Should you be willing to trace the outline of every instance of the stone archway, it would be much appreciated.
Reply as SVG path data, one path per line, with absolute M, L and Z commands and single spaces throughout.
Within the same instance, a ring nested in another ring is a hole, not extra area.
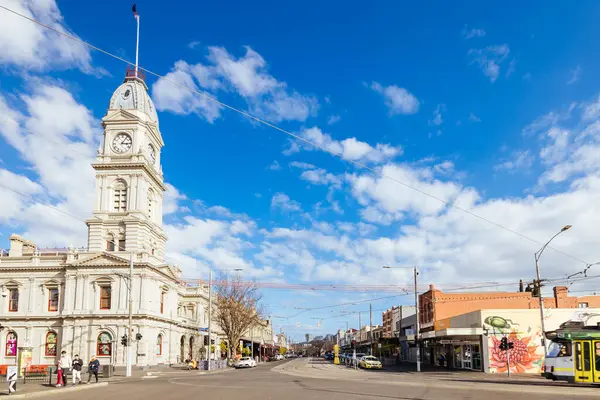
M 186 358 L 185 355 L 185 346 L 186 342 L 185 335 L 182 335 L 180 341 L 180 356 L 179 354 L 180 362 L 182 363 L 184 362 Z
M 190 359 L 194 359 L 194 351 L 193 353 L 194 345 L 194 337 L 192 336 L 190 336 L 189 341 L 189 357 Z

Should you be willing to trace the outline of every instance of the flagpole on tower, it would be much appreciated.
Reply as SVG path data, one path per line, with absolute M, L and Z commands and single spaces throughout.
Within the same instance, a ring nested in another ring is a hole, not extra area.
M 136 45 L 136 50 L 135 63 L 134 72 L 136 79 L 138 76 L 138 70 L 139 48 L 139 43 L 140 21 L 140 17 L 138 13 L 137 12 L 136 5 L 134 2 L 132 9 L 135 18 L 137 22 L 137 26 Z

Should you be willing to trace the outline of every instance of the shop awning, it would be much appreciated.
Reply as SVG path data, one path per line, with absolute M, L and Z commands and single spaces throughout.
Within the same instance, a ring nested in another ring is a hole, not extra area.
M 484 331 L 483 328 L 449 328 L 440 330 L 427 332 L 421 334 L 421 339 L 429 339 L 446 337 L 451 336 L 476 336 L 483 335 Z

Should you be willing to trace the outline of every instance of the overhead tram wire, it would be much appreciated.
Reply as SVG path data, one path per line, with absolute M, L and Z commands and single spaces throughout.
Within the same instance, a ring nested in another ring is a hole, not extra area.
M 217 104 L 265 126 L 269 127 L 296 139 L 340 158 L 358 167 L 371 172 L 376 175 L 390 180 L 407 188 L 437 201 L 449 207 L 454 208 L 466 214 L 504 230 L 538 245 L 543 245 L 543 243 L 505 226 L 488 219 L 478 214 L 461 207 L 453 203 L 426 192 L 407 183 L 388 175 L 357 161 L 346 158 L 342 153 L 336 152 L 328 149 L 310 140 L 288 131 L 280 127 L 244 111 L 224 103 L 205 93 L 182 84 L 150 70 L 145 68 L 137 67 L 147 73 L 203 97 L 207 100 Z M 77 42 L 83 45 L 129 65 L 134 65 L 133 63 L 123 58 L 91 44 L 71 34 L 62 31 L 0 4 L 0 8 L 54 32 Z M 576 261 L 587 265 L 588 263 L 574 256 L 553 247 L 547 246 L 552 250 Z
M 408 294 L 402 294 L 379 298 L 366 300 L 360 300 L 329 306 L 318 307 L 314 309 L 320 309 L 331 308 L 348 305 L 397 297 L 405 296 Z M 576 278 L 553 278 L 545 280 L 554 283 L 561 282 L 571 282 L 575 283 L 591 279 L 600 278 L 599 275 Z M 279 288 L 290 290 L 315 290 L 314 287 L 320 287 L 317 285 L 307 284 L 301 287 L 296 287 L 299 285 L 289 284 L 277 284 Z M 39 204 L 50 208 L 60 213 L 85 223 L 84 220 L 53 205 L 39 201 L 35 204 Z M 25 198 L 36 201 L 33 196 L 25 194 L 0 183 L 0 187 Z M 346 286 L 344 285 L 326 284 L 321 287 L 331 287 L 327 290 L 343 291 L 337 286 Z M 352 285 L 353 288 L 359 288 L 365 291 L 372 291 L 374 287 L 370 286 Z M 445 289 L 446 292 L 450 291 L 470 289 L 474 287 L 467 286 L 448 289 Z M 402 289 L 396 285 L 389 285 L 387 289 Z M 478 286 L 477 288 L 494 287 L 499 285 Z M 183 278 L 182 282 L 188 282 L 192 280 Z M 197 283 L 202 282 L 201 278 L 193 281 Z M 264 283 L 267 285 L 276 285 L 272 283 Z M 251 282 L 254 284 L 260 284 L 260 282 Z M 381 290 L 382 286 L 378 286 L 377 289 Z M 502 285 L 509 285 L 509 283 L 499 284 Z M 262 287 L 266 289 L 270 287 Z M 305 312 L 310 310 L 302 310 Z

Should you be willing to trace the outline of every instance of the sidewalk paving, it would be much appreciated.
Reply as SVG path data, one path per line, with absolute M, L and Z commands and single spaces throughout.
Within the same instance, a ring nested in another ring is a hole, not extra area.
M 100 378 L 98 383 L 85 384 L 87 376 L 83 376 L 84 384 L 72 385 L 71 376 L 69 376 L 68 386 L 64 387 L 55 387 L 56 376 L 53 375 L 53 385 L 38 383 L 28 383 L 24 384 L 20 383 L 17 386 L 17 390 L 14 394 L 10 395 L 11 399 L 43 397 L 41 396 L 57 395 L 61 393 L 99 388 L 108 386 L 110 384 L 129 380 L 155 378 L 166 375 L 179 374 L 187 375 L 191 374 L 198 375 L 203 375 L 221 373 L 234 369 L 232 368 L 226 368 L 208 371 L 198 370 L 190 371 L 183 367 L 179 367 L 173 368 L 165 366 L 166 367 L 156 367 L 148 369 L 133 369 L 131 378 L 125 377 L 125 368 L 116 368 L 111 378 Z M 8 382 L 3 389 L 0 389 L 0 397 L 8 396 Z

